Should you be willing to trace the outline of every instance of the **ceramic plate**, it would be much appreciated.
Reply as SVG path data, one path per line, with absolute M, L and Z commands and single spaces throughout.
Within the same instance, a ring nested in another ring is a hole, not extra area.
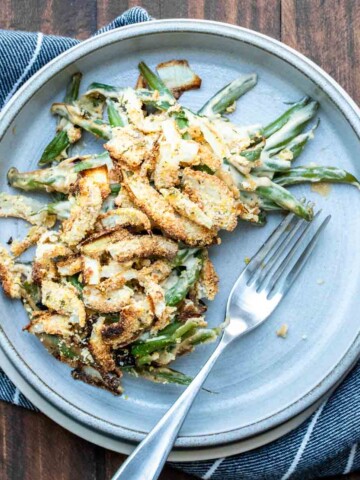
M 265 445 L 285 435 L 297 427 L 307 419 L 331 394 L 337 385 L 336 385 L 316 402 L 305 410 L 289 420 L 269 430 L 249 438 L 234 442 L 211 447 L 197 448 L 174 448 L 169 455 L 169 461 L 180 462 L 207 460 L 225 457 L 249 451 Z M 2 367 L 16 385 L 32 403 L 37 405 L 39 409 L 54 421 L 73 433 L 102 447 L 121 453 L 129 455 L 137 446 L 133 443 L 127 442 L 120 438 L 111 437 L 103 434 L 98 431 L 93 431 L 85 425 L 77 422 L 75 418 L 69 417 L 39 394 L 21 375 L 14 367 L 0 348 L 0 363 Z
M 0 190 L 8 191 L 6 172 L 11 165 L 23 170 L 34 168 L 42 150 L 53 134 L 56 122 L 49 113 L 50 103 L 61 100 L 69 76 L 79 69 L 84 75 L 83 86 L 93 81 L 132 86 L 137 78 L 137 64 L 142 58 L 152 65 L 171 58 L 187 58 L 204 81 L 200 91 L 186 93 L 181 101 L 196 110 L 213 93 L 241 73 L 258 72 L 258 86 L 241 99 L 233 120 L 242 123 L 269 122 L 287 107 L 285 103 L 309 94 L 321 103 L 321 123 L 314 140 L 306 149 L 299 162 L 338 165 L 360 176 L 359 155 L 360 120 L 357 107 L 340 87 L 318 67 L 289 48 L 271 39 L 250 31 L 218 23 L 180 20 L 165 20 L 127 27 L 95 37 L 64 53 L 33 77 L 16 95 L 3 111 L 0 126 Z M 213 447 L 254 436 L 288 421 L 318 401 L 343 375 L 358 356 L 360 349 L 359 325 L 360 251 L 356 242 L 360 233 L 360 194 L 354 187 L 340 186 L 331 189 L 331 194 L 324 198 L 305 187 L 296 189 L 296 195 L 313 199 L 332 219 L 309 263 L 287 297 L 268 321 L 241 341 L 229 347 L 215 367 L 206 384 L 207 390 L 200 393 L 177 440 L 176 447 L 199 448 Z M 132 442 L 140 441 L 181 393 L 180 387 L 153 384 L 142 380 L 126 378 L 124 384 L 127 396 L 115 397 L 109 393 L 75 381 L 70 377 L 70 369 L 48 355 L 36 338 L 21 331 L 27 320 L 22 304 L 0 297 L 1 318 L 0 345 L 12 365 L 39 395 L 61 413 L 89 430 L 109 438 Z M 236 231 L 222 237 L 223 244 L 210 251 L 220 277 L 220 294 L 210 306 L 207 317 L 211 326 L 223 321 L 226 300 L 232 284 L 244 266 L 244 258 L 253 254 L 281 217 L 272 216 L 264 229 L 241 223 Z M 176 368 L 194 375 L 215 347 L 209 345 L 178 361 Z M 23 234 L 25 228 L 20 221 L 1 221 L 0 241 Z M 287 340 L 276 337 L 275 332 L 283 322 L 290 326 Z M 98 148 L 89 137 L 84 137 L 86 152 Z

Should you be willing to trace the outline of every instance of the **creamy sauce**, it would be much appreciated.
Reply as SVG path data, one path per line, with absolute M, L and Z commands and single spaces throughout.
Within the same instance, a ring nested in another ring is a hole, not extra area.
M 327 183 L 315 183 L 311 184 L 311 191 L 315 192 L 324 197 L 326 197 L 330 194 L 331 190 L 331 184 Z

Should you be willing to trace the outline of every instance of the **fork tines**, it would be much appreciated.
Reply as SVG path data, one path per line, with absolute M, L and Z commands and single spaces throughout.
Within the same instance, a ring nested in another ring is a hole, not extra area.
M 332 216 L 329 215 L 317 226 L 321 211 L 318 211 L 311 222 L 295 217 L 292 213 L 286 216 L 264 244 L 253 257 L 246 268 L 247 272 L 247 286 L 260 292 L 271 298 L 276 295 L 280 299 L 285 294 L 297 277 L 305 264 L 315 246 L 320 235 Z

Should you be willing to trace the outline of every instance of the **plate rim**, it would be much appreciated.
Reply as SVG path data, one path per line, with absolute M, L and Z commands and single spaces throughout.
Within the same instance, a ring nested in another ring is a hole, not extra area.
M 110 44 L 119 42 L 124 39 L 140 37 L 151 34 L 184 32 L 210 34 L 234 39 L 262 49 L 280 58 L 299 70 L 322 90 L 341 112 L 360 140 L 360 111 L 356 104 L 340 85 L 318 66 L 302 54 L 277 40 L 245 28 L 207 20 L 177 19 L 165 19 L 152 21 L 123 27 L 106 32 L 77 44 L 54 59 L 39 70 L 16 92 L 0 113 L 0 141 L 13 121 L 32 96 L 53 77 L 79 59 Z M 273 428 L 296 416 L 318 400 L 344 375 L 360 354 L 360 332 L 358 332 L 353 341 L 341 359 L 315 387 L 290 404 L 274 414 L 248 426 L 204 436 L 196 435 L 179 437 L 176 446 L 188 448 L 192 447 L 222 445 L 259 434 L 259 432 Z M 71 404 L 57 393 L 49 391 L 49 387 L 27 365 L 7 338 L 5 333 L 0 325 L 0 345 L 13 364 L 23 375 L 27 382 L 49 401 L 68 416 L 76 416 L 85 425 L 106 432 L 105 426 L 109 424 L 108 431 L 113 425 L 86 412 L 80 410 L 78 406 Z M 137 443 L 144 437 L 144 433 L 116 425 L 116 436 Z M 97 424 L 100 419 L 101 425 Z
M 280 438 L 294 430 L 307 420 L 329 397 L 337 387 L 336 385 L 315 403 L 296 416 L 270 430 L 265 431 L 253 437 L 243 439 L 239 441 L 217 446 L 208 447 L 174 449 L 169 453 L 168 462 L 181 463 L 195 461 L 204 461 L 231 456 L 250 451 L 264 446 Z M 67 416 L 39 394 L 21 375 L 12 364 L 0 346 L 0 360 L 2 367 L 5 365 L 4 371 L 9 376 L 17 388 L 45 415 L 62 427 L 74 434 L 90 442 L 99 446 L 122 454 L 129 455 L 134 451 L 136 444 L 130 443 L 122 439 L 109 437 L 101 433 L 95 432 L 87 427 L 76 422 L 76 420 Z

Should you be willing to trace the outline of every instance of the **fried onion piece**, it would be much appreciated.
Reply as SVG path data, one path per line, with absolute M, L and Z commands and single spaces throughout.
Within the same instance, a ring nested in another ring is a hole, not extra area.
M 190 246 L 207 245 L 213 243 L 216 232 L 197 225 L 189 220 L 178 215 L 160 193 L 148 184 L 141 181 L 134 176 L 130 177 L 124 175 L 124 187 L 128 192 L 133 202 L 162 230 L 171 238 L 182 241 Z
M 96 285 L 100 283 L 101 275 L 101 264 L 98 259 L 90 257 L 83 255 L 81 258 L 82 270 L 83 274 L 82 274 L 84 282 L 89 285 Z
M 198 155 L 197 159 L 201 165 L 205 165 L 207 167 L 212 171 L 215 172 L 221 168 L 221 160 L 214 154 L 212 150 L 208 144 L 204 144 L 202 143 L 199 147 Z
M 2 284 L 4 291 L 6 295 L 12 298 L 21 298 L 21 273 L 18 271 L 16 271 L 14 259 L 9 253 L 6 248 L 0 245 L 0 280 Z
M 204 252 L 203 255 L 204 256 L 203 265 L 200 275 L 199 282 L 197 283 L 198 297 L 199 299 L 206 298 L 213 301 L 215 297 L 218 292 L 218 288 L 219 278 L 216 272 L 213 264 L 209 258 L 208 254 Z
M 165 293 L 162 287 L 150 278 L 144 275 L 139 275 L 139 280 L 140 284 L 144 287 L 145 293 L 152 304 L 154 313 L 157 320 L 153 325 L 151 331 L 155 332 L 162 329 L 166 327 L 171 320 L 176 308 L 172 307 L 166 306 L 165 297 Z
M 197 203 L 191 201 L 189 197 L 176 188 L 170 188 L 168 189 L 161 189 L 160 191 L 166 200 L 179 214 L 184 216 L 195 223 L 206 228 L 211 229 L 214 225 L 212 219 L 207 215 L 204 212 Z
M 34 312 L 30 323 L 26 328 L 30 333 L 35 334 L 39 334 L 44 333 L 52 335 L 60 335 L 64 337 L 71 337 L 74 333 L 73 328 L 73 324 L 70 320 L 70 317 L 66 315 L 60 315 L 60 314 L 48 311 L 38 311 Z
M 134 208 L 118 208 L 99 215 L 98 220 L 98 229 L 102 229 L 109 230 L 119 228 L 129 227 L 133 227 L 137 229 L 151 231 L 151 224 L 149 219 L 141 210 Z
M 172 271 L 172 267 L 171 263 L 167 260 L 163 259 L 158 259 L 152 263 L 148 266 L 143 267 L 141 270 L 141 274 L 144 276 L 148 276 L 155 282 L 160 283 L 168 277 Z
M 88 182 L 100 188 L 102 199 L 106 199 L 111 192 L 110 185 L 109 173 L 107 165 L 103 165 L 98 167 L 82 171 L 81 174 L 81 178 L 86 178 Z M 81 190 L 79 187 L 80 192 L 81 194 Z
M 105 372 L 90 365 L 80 365 L 72 371 L 72 375 L 74 379 L 79 380 L 94 386 L 107 390 L 116 395 L 120 395 L 124 392 L 120 382 L 121 374 L 121 370 L 117 368 L 116 372 Z
M 147 84 L 144 78 L 140 73 L 139 75 L 136 82 L 135 86 L 135 90 L 139 89 L 143 89 L 147 88 Z
M 56 216 L 48 214 L 48 212 L 42 210 L 43 204 L 35 199 L 21 195 L 13 195 L 2 192 L 0 195 L 0 217 L 11 217 L 20 218 L 28 222 L 33 225 L 52 227 L 56 221 Z
M 83 299 L 85 306 L 101 313 L 111 313 L 119 311 L 128 304 L 133 294 L 133 290 L 125 286 L 119 289 L 103 292 L 98 286 L 94 286 L 85 286 L 83 290 Z
M 191 69 L 187 60 L 172 60 L 165 62 L 163 62 L 157 65 L 156 69 L 160 77 L 165 84 L 172 92 L 176 98 L 179 98 L 182 93 L 188 90 L 195 89 L 199 89 L 201 86 L 201 78 L 195 73 Z
M 46 227 L 40 226 L 35 225 L 28 230 L 26 237 L 22 240 L 14 240 L 11 245 L 10 249 L 12 253 L 15 257 L 19 256 L 30 247 L 38 242 L 43 233 L 47 231 Z
M 223 169 L 218 169 L 220 170 L 217 170 L 215 175 L 223 181 L 227 186 L 234 196 L 234 197 L 238 202 L 238 200 L 240 196 L 239 190 L 235 181 L 235 180 L 231 174 Z
M 177 243 L 169 239 L 167 239 L 159 235 L 139 235 L 135 236 L 132 236 L 108 246 L 107 250 L 113 258 L 120 262 L 127 261 L 137 258 L 157 257 L 172 258 L 177 255 L 178 247 Z
M 110 292 L 121 288 L 128 282 L 134 279 L 138 279 L 138 271 L 131 268 L 125 269 L 101 282 L 98 287 L 101 292 Z M 125 263 L 130 263 L 129 261 Z
M 219 228 L 231 231 L 236 227 L 237 223 L 236 205 L 233 193 L 229 189 L 225 183 L 221 179 L 214 175 L 210 175 L 204 172 L 199 171 L 195 171 L 189 168 L 185 168 L 183 174 L 183 182 L 184 190 L 191 200 L 200 205 L 207 216 L 211 218 L 215 225 Z
M 86 171 L 79 180 L 78 185 L 78 195 L 76 195 L 74 204 L 71 208 L 70 217 L 63 222 L 62 227 L 61 240 L 71 246 L 76 246 L 93 228 L 101 209 L 103 198 L 110 192 L 106 165 Z
M 82 271 L 83 266 L 81 257 L 78 255 L 72 255 L 61 261 L 56 262 L 56 266 L 59 274 L 61 276 L 71 276 L 76 274 Z
M 47 231 L 39 239 L 36 250 L 32 274 L 34 282 L 39 284 L 43 279 L 55 279 L 59 276 L 53 260 L 57 257 L 67 257 L 73 254 L 73 251 L 66 245 L 60 241 L 58 232 L 52 231 Z
M 190 318 L 198 317 L 202 317 L 207 310 L 206 304 L 198 302 L 194 303 L 194 301 L 189 299 L 185 299 L 179 307 L 178 309 L 177 318 L 182 322 L 186 322 Z
M 105 318 L 101 316 L 93 326 L 92 331 L 89 342 L 89 348 L 96 362 L 107 372 L 115 370 L 116 365 L 112 354 L 111 353 L 111 347 L 105 343 L 102 337 L 102 331 L 104 324 Z
M 171 118 L 163 122 L 162 126 L 163 130 L 163 136 L 160 142 L 159 151 L 159 156 L 155 167 L 154 176 L 155 185 L 157 189 L 173 187 L 179 183 L 180 164 L 191 165 L 198 154 L 199 144 L 191 140 L 183 140 L 176 126 L 175 120 Z
M 120 263 L 112 260 L 106 264 L 101 266 L 101 269 L 100 276 L 102 279 L 107 278 L 111 278 L 130 269 L 132 267 L 133 263 L 132 261 L 128 262 L 124 262 Z
M 123 187 L 118 194 L 114 202 L 116 206 L 123 208 L 136 208 L 136 207 L 130 198 L 129 194 Z
M 125 346 L 137 339 L 144 329 L 147 329 L 152 324 L 154 316 L 152 309 L 152 305 L 148 298 L 142 296 L 142 297 L 132 301 L 121 309 L 119 322 L 113 323 L 109 325 L 105 325 L 102 329 L 102 336 L 105 342 L 110 345 L 115 349 Z
M 131 235 L 126 229 L 120 229 L 115 231 L 110 231 L 100 232 L 92 235 L 86 238 L 82 243 L 80 249 L 83 254 L 93 257 L 98 257 L 104 253 L 110 245 L 118 241 L 131 237 Z
M 85 307 L 82 301 L 78 297 L 76 289 L 70 285 L 64 285 L 48 280 L 42 281 L 42 303 L 50 309 L 55 311 L 63 315 L 69 316 L 69 321 L 74 324 L 79 324 L 82 328 L 85 325 L 86 317 Z
M 131 169 L 135 169 L 140 166 L 143 161 L 156 155 L 157 153 L 157 144 L 158 134 L 150 134 L 146 135 L 132 125 L 128 125 L 124 127 L 116 127 L 112 129 L 112 139 L 107 142 L 104 146 L 105 149 L 109 151 L 110 155 L 113 159 L 117 160 L 124 166 L 126 166 Z

